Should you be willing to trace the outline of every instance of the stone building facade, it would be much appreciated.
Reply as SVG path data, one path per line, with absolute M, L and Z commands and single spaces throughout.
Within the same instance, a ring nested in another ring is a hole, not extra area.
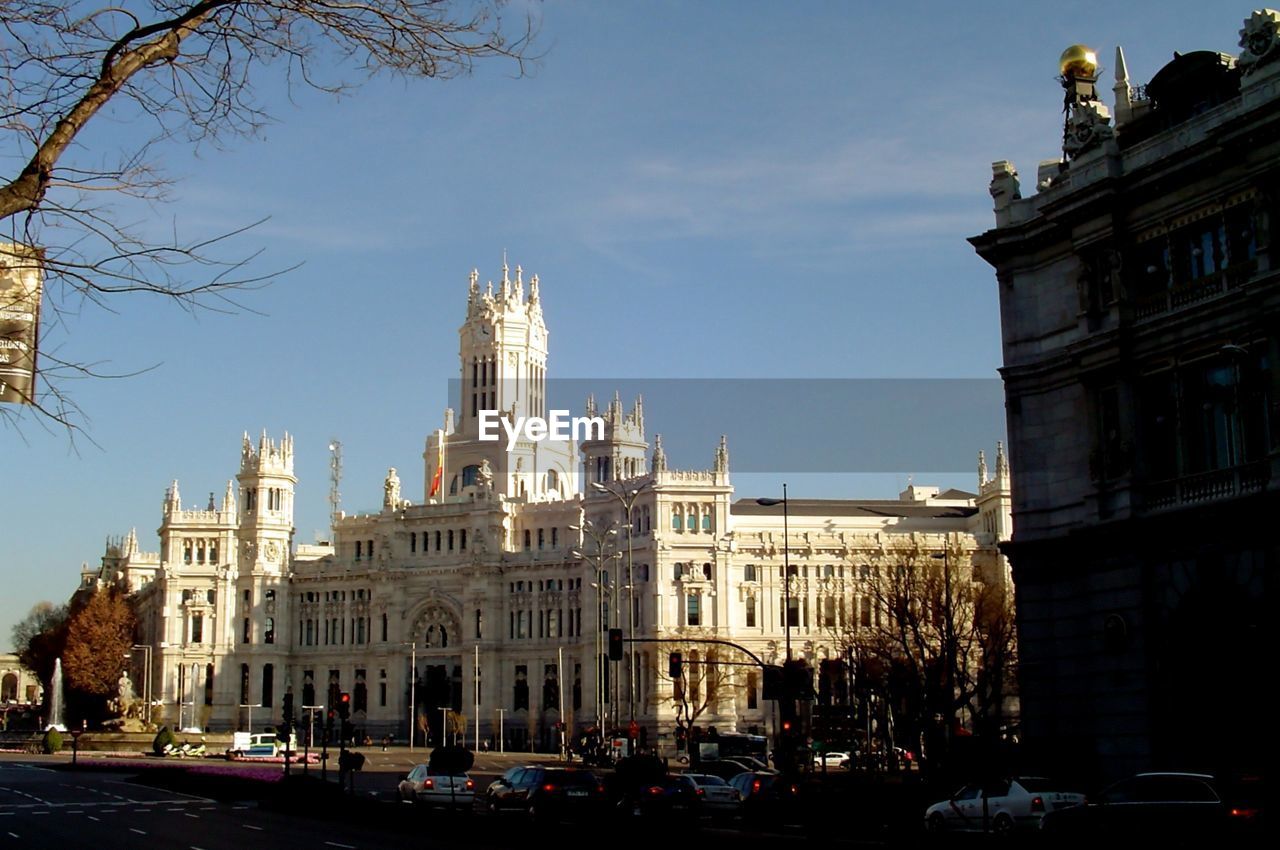
M 484 410 L 508 416 L 545 414 L 548 341 L 536 276 L 527 284 L 504 266 L 501 282 L 482 291 L 473 271 L 460 335 L 459 406 L 424 443 L 423 490 L 416 500 L 403 498 L 398 470 L 388 470 L 380 512 L 335 516 L 329 544 L 293 546 L 294 446 L 290 437 L 243 439 L 238 473 L 218 505 L 185 509 L 174 481 L 165 497 L 158 555 L 139 552 L 135 535 L 110 543 L 100 568 L 84 571 L 84 583 L 123 582 L 137 595 L 141 641 L 153 646 L 153 691 L 170 720 L 222 728 L 279 719 L 282 694 L 291 689 L 297 706 L 332 706 L 340 693 L 351 694 L 354 724 L 376 738 L 387 732 L 404 741 L 413 715 L 422 717 L 434 741 L 449 711 L 451 728 L 464 716 L 468 742 L 501 738 L 509 747 L 555 748 L 558 722 L 568 730 L 638 726 L 649 745 L 671 746 L 674 714 L 666 654 L 680 648 L 694 664 L 709 657 L 699 638 L 735 641 L 770 663 L 781 663 L 784 648 L 782 567 L 785 549 L 792 563 L 792 654 L 812 661 L 839 657 L 837 626 L 871 614 L 859 571 L 907 544 L 927 551 L 962 550 L 983 581 L 1005 582 L 1007 569 L 996 544 L 1010 535 L 1010 475 L 1001 449 L 993 477 L 982 463 L 978 493 L 913 486 L 893 500 L 790 500 L 785 539 L 783 509 L 734 498 L 727 439 L 709 447 L 706 470 L 670 469 L 658 435 L 650 443 L 642 402 L 587 403 L 586 413 L 603 424 L 576 442 L 480 440 Z M 766 731 L 771 713 L 758 672 L 736 667 L 733 677 L 706 704 L 698 722 L 728 729 Z M 605 661 L 605 631 L 612 624 L 636 639 L 621 662 Z
M 1143 87 L 1131 83 L 1122 50 L 1115 53 L 1114 119 L 1099 95 L 1098 61 L 1086 47 L 1065 52 L 1061 69 L 1067 104 L 1062 158 L 1040 164 L 1035 190 L 1024 195 L 1012 163 L 996 162 L 991 186 L 997 227 L 971 240 L 980 255 L 995 267 L 1000 299 L 1016 532 L 1006 548 L 1018 589 L 1023 731 L 1042 769 L 1104 777 L 1153 768 L 1234 771 L 1255 768 L 1274 733 L 1263 709 L 1263 668 L 1276 643 L 1264 611 L 1279 552 L 1268 525 L 1277 507 L 1277 306 L 1280 300 L 1275 250 L 1280 208 L 1280 14 L 1260 10 L 1244 22 L 1238 55 L 1207 51 L 1178 54 Z

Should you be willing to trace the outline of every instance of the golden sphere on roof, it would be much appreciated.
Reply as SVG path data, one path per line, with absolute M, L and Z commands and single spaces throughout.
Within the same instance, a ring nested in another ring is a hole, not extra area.
M 1064 76 L 1094 76 L 1098 68 L 1097 56 L 1094 50 L 1082 44 L 1070 45 L 1062 54 L 1059 61 L 1060 67 L 1060 73 Z

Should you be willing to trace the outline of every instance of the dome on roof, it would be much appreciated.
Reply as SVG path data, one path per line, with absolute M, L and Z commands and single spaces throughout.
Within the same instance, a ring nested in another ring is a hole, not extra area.
M 1059 62 L 1060 73 L 1065 77 L 1076 76 L 1094 76 L 1098 68 L 1097 56 L 1094 50 L 1082 44 L 1074 44 L 1069 47 L 1061 54 Z

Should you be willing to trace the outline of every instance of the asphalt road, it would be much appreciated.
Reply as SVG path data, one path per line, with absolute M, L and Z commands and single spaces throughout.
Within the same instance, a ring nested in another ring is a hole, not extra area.
M 67 757 L 0 755 L 0 850 L 10 847 L 89 848 L 93 850 L 150 847 L 190 850 L 242 850 L 268 845 L 273 850 L 309 850 L 385 848 L 507 848 L 542 839 L 543 843 L 583 837 L 583 825 L 532 826 L 522 818 L 454 814 L 391 802 L 374 806 L 376 822 L 360 823 L 342 818 L 326 818 L 326 811 L 304 816 L 263 808 L 253 801 L 217 800 L 133 782 L 138 771 L 96 769 L 75 771 L 65 769 Z M 367 753 L 369 771 L 358 779 L 357 790 L 390 801 L 399 777 L 426 754 L 402 751 Z M 699 842 L 725 840 L 744 848 L 803 843 L 803 835 L 760 835 L 745 831 L 703 827 Z M 596 828 L 614 839 L 628 838 L 627 843 L 665 843 L 671 839 L 669 824 L 605 823 Z M 481 776 L 496 776 L 510 766 L 532 760 L 529 754 L 480 754 L 473 775 L 483 789 Z

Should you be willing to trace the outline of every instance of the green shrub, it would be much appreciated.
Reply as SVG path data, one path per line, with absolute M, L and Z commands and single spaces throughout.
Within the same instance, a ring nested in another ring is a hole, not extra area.
M 173 732 L 166 726 L 162 726 L 156 735 L 153 741 L 153 751 L 155 755 L 164 755 L 166 745 L 173 747 L 177 747 L 177 739 Z
M 51 728 L 45 732 L 43 739 L 43 749 L 46 754 L 51 754 L 60 752 L 63 746 L 63 739 L 61 733 L 56 729 Z

